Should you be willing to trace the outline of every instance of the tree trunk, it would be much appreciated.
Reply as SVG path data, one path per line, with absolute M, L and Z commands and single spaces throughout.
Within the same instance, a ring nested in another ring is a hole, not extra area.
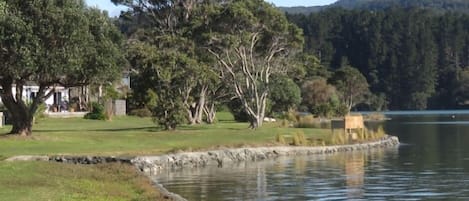
M 16 134 L 22 136 L 30 136 L 32 135 L 33 115 L 29 114 L 25 114 L 21 115 L 12 115 L 13 126 L 11 132 L 10 130 L 10 134 Z M 14 113 L 14 111 L 10 112 L 13 113 Z
M 261 118 L 258 116 L 254 116 L 250 118 L 250 123 L 249 121 L 250 125 L 249 128 L 252 129 L 256 129 L 262 126 L 263 120 L 263 118 Z
M 16 90 L 16 94 L 14 96 L 12 91 L 13 85 L 13 80 L 9 80 L 2 83 L 1 84 L 4 93 L 0 93 L 1 98 L 4 105 L 8 110 L 11 114 L 12 125 L 12 129 L 9 134 L 17 134 L 23 136 L 28 136 L 32 135 L 33 115 L 37 108 L 37 102 L 35 99 L 29 108 L 27 106 L 22 99 L 22 94 L 23 86 L 20 82 L 15 85 Z
M 213 103 L 210 104 L 205 106 L 204 111 L 206 118 L 206 122 L 209 124 L 213 124 L 215 121 L 216 115 L 216 111 L 215 104 Z
M 197 107 L 196 109 L 197 105 L 194 103 L 190 105 L 189 104 L 188 108 L 186 108 L 188 115 L 189 124 L 191 125 L 195 125 L 196 123 L 196 117 Z
M 199 95 L 199 98 L 196 110 L 196 122 L 197 124 L 201 124 L 203 121 L 203 115 L 206 102 L 206 94 L 208 89 L 209 88 L 204 86 L 201 91 Z
M 206 95 L 208 88 L 204 86 L 200 91 L 198 101 L 191 104 L 188 103 L 189 95 L 189 94 L 186 95 L 185 102 L 186 109 L 188 114 L 188 118 L 190 125 L 192 125 L 199 124 L 203 122 L 203 118 L 204 110 L 206 102 Z

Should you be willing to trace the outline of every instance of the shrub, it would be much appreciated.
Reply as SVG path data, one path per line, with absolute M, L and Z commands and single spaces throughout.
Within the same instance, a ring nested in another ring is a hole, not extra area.
M 285 119 L 282 119 L 278 121 L 277 125 L 281 128 L 287 128 L 291 126 L 291 125 L 290 121 L 289 121 Z
M 287 110 L 289 111 L 285 113 L 283 118 L 293 123 L 297 123 L 298 121 L 298 116 L 297 111 L 293 110 Z
M 280 143 L 281 144 L 286 144 L 285 138 L 284 138 L 282 134 L 277 134 L 276 138 L 276 142 Z
M 104 106 L 96 102 L 92 102 L 94 103 L 91 103 L 91 112 L 87 113 L 84 117 L 86 119 L 103 120 L 107 119 L 106 118 L 104 108 Z
M 150 117 L 152 116 L 152 112 L 148 109 L 147 108 L 143 108 L 141 109 L 134 109 L 130 111 L 129 115 L 133 116 L 142 117 L 140 118 L 146 117 Z
M 249 116 L 245 111 L 243 106 L 240 100 L 238 99 L 232 99 L 227 105 L 234 117 L 235 121 L 240 122 L 248 122 L 249 120 Z
M 298 146 L 304 146 L 308 145 L 308 143 L 305 136 L 303 132 L 299 131 L 301 132 L 297 132 L 293 134 L 293 145 Z
M 279 127 L 285 127 L 283 128 L 291 127 L 294 125 L 296 125 L 298 121 L 297 116 L 297 112 L 294 110 L 288 110 L 287 112 L 283 112 L 281 115 L 277 116 L 277 119 L 281 119 L 278 122 Z
M 294 134 L 293 135 L 293 141 L 292 145 L 299 146 L 301 145 L 300 139 L 299 139 L 298 135 Z
M 42 118 L 45 118 L 46 117 L 45 112 L 47 108 L 46 104 L 42 103 L 44 104 L 39 104 L 37 109 L 34 115 L 35 120 Z
M 305 115 L 307 116 L 303 116 L 299 117 L 299 119 L 296 127 L 301 128 L 318 128 L 320 127 L 320 123 L 315 119 L 313 115 Z
M 342 145 L 346 143 L 346 137 L 344 132 L 333 132 L 331 136 L 331 144 L 334 145 Z
M 375 136 L 377 138 L 383 138 L 386 134 L 382 125 L 380 125 L 377 130 Z
M 337 106 L 335 113 L 336 111 L 336 115 L 341 117 L 346 116 L 349 112 L 349 111 L 346 105 L 342 104 L 338 105 L 340 106 Z

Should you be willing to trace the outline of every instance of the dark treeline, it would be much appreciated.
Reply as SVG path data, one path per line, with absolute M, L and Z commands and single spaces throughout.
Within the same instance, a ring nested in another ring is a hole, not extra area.
M 332 5 L 333 6 L 340 7 L 350 9 L 378 10 L 386 9 L 392 7 L 398 6 L 406 8 L 410 8 L 415 7 L 429 9 L 440 12 L 448 11 L 467 12 L 469 11 L 469 1 L 465 0 L 340 0 Z
M 392 110 L 421 109 L 445 109 L 464 108 L 468 106 L 469 78 L 469 15 L 458 13 L 437 14 L 433 11 L 414 8 L 407 9 L 393 8 L 382 11 L 347 10 L 336 8 L 308 15 L 298 14 L 288 15 L 289 20 L 303 28 L 305 37 L 305 51 L 313 54 L 318 57 L 323 65 L 333 70 L 347 64 L 356 68 L 365 76 L 375 97 L 376 101 L 386 101 L 385 108 Z M 366 109 L 377 109 L 375 108 L 362 108 Z
M 300 13 L 307 14 L 321 11 L 330 8 L 358 9 L 361 10 L 374 10 L 374 11 L 387 9 L 392 7 L 415 8 L 431 9 L 431 10 L 442 13 L 447 11 L 456 12 L 469 13 L 469 1 L 465 0 L 340 0 L 330 5 L 324 6 L 298 7 L 281 7 L 282 10 L 289 13 Z

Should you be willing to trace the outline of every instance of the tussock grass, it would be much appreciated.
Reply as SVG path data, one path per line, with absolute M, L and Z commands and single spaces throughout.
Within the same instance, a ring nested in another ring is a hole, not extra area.
M 276 142 L 280 143 L 278 144 L 286 145 L 287 144 L 285 139 L 283 135 L 281 134 L 277 134 L 276 138 Z

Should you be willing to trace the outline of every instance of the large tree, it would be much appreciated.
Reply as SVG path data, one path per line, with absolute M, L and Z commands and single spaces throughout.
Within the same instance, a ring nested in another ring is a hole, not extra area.
M 286 61 L 296 52 L 301 49 L 303 38 L 300 29 L 294 25 L 288 22 L 283 13 L 270 4 L 262 0 L 236 0 L 229 3 L 222 3 L 217 5 L 212 11 L 205 35 L 209 41 L 208 48 L 221 65 L 224 79 L 231 87 L 237 99 L 239 99 L 242 107 L 248 115 L 251 128 L 256 128 L 262 125 L 268 96 L 269 96 L 269 82 L 273 74 L 284 74 L 287 72 L 289 65 Z
M 40 0 L 34 1 L 8 0 L 2 2 L 0 14 L 0 58 L 1 62 L 0 69 L 0 95 L 5 106 L 12 115 L 13 128 L 12 126 L 11 134 L 32 135 L 32 129 L 33 115 L 44 100 L 54 93 L 54 88 L 59 85 L 67 87 L 84 85 L 94 82 L 105 82 L 114 78 L 119 74 L 122 58 L 120 51 L 121 37 L 119 32 L 108 19 L 107 15 L 96 9 L 86 7 L 84 1 L 70 0 Z M 39 86 L 39 91 L 30 104 L 23 101 L 23 86 L 31 82 Z
M 163 91 L 172 93 L 165 93 L 174 104 L 159 104 L 158 110 L 166 111 L 173 110 L 176 105 L 185 111 L 187 120 L 192 124 L 197 124 L 203 122 L 203 114 L 206 113 L 208 122 L 213 122 L 216 97 L 217 87 L 215 83 L 219 82 L 218 72 L 212 70 L 213 60 L 209 58 L 206 50 L 201 49 L 200 40 L 200 26 L 206 23 L 208 12 L 203 11 L 211 5 L 210 1 L 182 0 L 161 0 L 157 1 L 145 0 L 128 1 L 124 0 L 113 0 L 114 3 L 125 5 L 131 8 L 130 11 L 121 16 L 121 24 L 123 29 L 129 37 L 129 45 L 133 46 L 137 44 L 150 48 L 139 53 L 135 51 L 129 52 L 129 57 L 136 71 L 135 80 L 144 80 L 134 91 L 134 98 L 144 100 L 148 90 L 153 90 L 161 97 Z M 173 79 L 181 79 L 171 85 L 163 85 L 161 81 L 163 78 L 161 74 L 146 74 L 142 72 L 152 68 L 163 70 L 174 75 Z M 138 55 L 145 55 L 146 58 L 173 52 L 178 57 L 170 57 L 184 62 L 167 63 L 139 57 Z M 155 119 L 177 119 L 181 120 L 179 112 L 168 115 L 160 116 L 161 111 L 154 110 Z M 167 129 L 174 129 L 180 122 Z M 133 50 L 138 50 L 138 48 L 129 48 Z M 153 55 L 147 54 L 154 51 Z
M 347 65 L 338 69 L 330 79 L 332 83 L 337 89 L 340 95 L 341 102 L 346 106 L 349 112 L 355 105 L 363 102 L 366 94 L 369 94 L 369 86 L 366 79 L 357 69 Z

